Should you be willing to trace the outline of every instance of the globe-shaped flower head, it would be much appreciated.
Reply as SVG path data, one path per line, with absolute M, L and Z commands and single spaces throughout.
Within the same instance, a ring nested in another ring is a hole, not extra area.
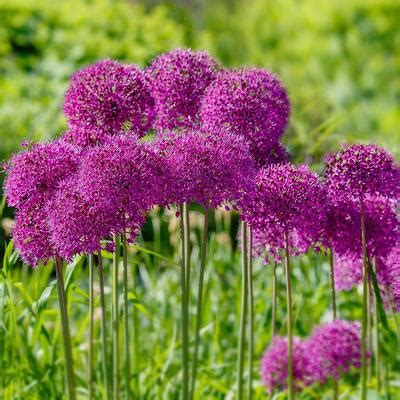
M 152 125 L 154 118 L 154 100 L 148 83 L 143 72 L 137 67 L 133 65 L 126 65 L 110 60 L 102 60 L 75 73 L 72 77 L 70 86 L 65 94 L 64 113 L 68 120 L 68 124 L 72 131 L 72 138 L 76 137 L 76 141 L 86 141 L 89 135 L 86 130 L 93 131 L 100 130 L 109 134 L 116 134 L 122 131 L 130 132 L 142 137 Z M 83 134 L 84 138 L 80 139 Z
M 286 235 L 290 245 L 296 247 L 292 252 L 307 248 L 319 239 L 320 229 L 323 225 L 325 217 L 323 206 L 325 202 L 325 192 L 317 175 L 304 165 L 296 166 L 289 164 L 278 164 L 261 169 L 256 176 L 253 190 L 246 195 L 241 202 L 243 219 L 251 225 L 254 229 L 269 232 L 269 241 L 274 243 L 277 248 L 283 248 Z M 302 246 L 294 246 L 299 242 Z
M 367 195 L 379 195 L 394 198 L 399 198 L 400 192 L 400 168 L 391 155 L 384 149 L 372 144 L 368 145 L 355 145 L 344 147 L 337 153 L 329 156 L 326 163 L 326 170 L 325 174 L 326 184 L 328 189 L 336 199 L 340 199 L 353 197 L 359 200 L 363 198 Z
M 215 208 L 225 203 L 234 202 L 247 191 L 255 172 L 253 162 L 246 142 L 243 138 L 235 136 L 229 133 L 222 133 L 217 135 L 213 133 L 192 130 L 184 133 L 174 132 L 167 132 L 157 137 L 154 146 L 157 152 L 163 159 L 169 174 L 169 180 L 171 184 L 168 202 L 180 204 L 184 202 L 197 202 L 208 208 Z
M 202 101 L 201 116 L 205 129 L 216 131 L 223 129 L 245 137 L 249 141 L 253 155 L 257 160 L 261 153 L 266 152 L 274 146 L 284 131 L 288 121 L 290 110 L 289 100 L 285 89 L 277 77 L 268 71 L 261 69 L 246 69 L 248 70 L 225 71 L 219 74 L 216 80 L 209 86 Z
M 200 102 L 205 90 L 215 78 L 219 69 L 219 64 L 205 52 L 177 49 L 158 56 L 151 64 L 147 71 L 147 75 L 152 86 L 153 94 L 156 100 L 157 117 L 156 126 L 161 129 L 173 129 L 179 127 L 191 128 L 199 126 L 199 114 Z

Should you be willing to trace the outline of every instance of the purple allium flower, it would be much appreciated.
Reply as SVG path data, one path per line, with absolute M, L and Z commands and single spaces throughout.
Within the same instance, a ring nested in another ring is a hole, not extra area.
M 325 382 L 328 378 L 338 379 L 342 374 L 347 373 L 352 367 L 360 368 L 361 364 L 361 345 L 360 324 L 357 322 L 351 322 L 343 320 L 337 320 L 314 329 L 313 333 L 306 343 L 306 349 L 310 362 L 310 371 L 312 380 L 315 381 Z
M 85 148 L 91 146 L 99 145 L 105 141 L 109 135 L 103 129 L 90 127 L 79 126 L 77 127 L 69 128 L 59 139 L 65 142 L 72 144 L 81 148 Z
M 8 203 L 11 206 L 19 208 L 40 203 L 49 197 L 59 181 L 74 173 L 77 167 L 78 161 L 78 151 L 72 145 L 58 141 L 54 141 L 46 144 L 37 144 L 33 145 L 28 149 L 14 155 L 9 162 L 7 168 L 8 175 L 5 181 L 4 187 Z
M 267 390 L 270 394 L 276 389 L 283 389 L 287 387 L 288 365 L 288 342 L 286 338 L 275 336 L 270 346 L 264 354 L 261 361 L 261 372 L 262 380 Z M 305 351 L 305 345 L 300 339 L 295 337 L 293 341 L 293 375 L 296 389 L 299 389 L 310 384 L 307 374 L 308 372 L 309 359 L 308 355 Z
M 77 184 L 78 189 L 91 208 L 95 208 L 104 214 L 113 216 L 114 220 L 111 228 L 114 233 L 119 233 L 128 228 L 136 229 L 138 224 L 143 220 L 143 213 L 158 201 L 160 196 L 158 187 L 157 176 L 153 175 L 154 166 L 157 162 L 154 154 L 148 151 L 147 147 L 137 142 L 134 137 L 124 136 L 118 136 L 107 140 L 103 145 L 91 148 L 85 153 L 80 166 Z
M 355 259 L 347 257 L 341 256 L 343 257 L 337 256 L 335 259 L 334 267 L 335 281 L 335 286 L 336 290 L 344 290 L 348 291 L 362 282 L 363 272 L 363 263 L 362 258 L 357 258 Z
M 102 60 L 75 73 L 72 77 L 70 86 L 65 94 L 64 111 L 70 128 L 82 128 L 76 132 L 83 135 L 82 141 L 86 140 L 87 136 L 86 129 L 93 130 L 100 129 L 109 134 L 114 134 L 122 131 L 131 132 L 142 137 L 151 127 L 154 120 L 154 100 L 152 96 L 150 87 L 143 72 L 137 67 L 133 65 L 126 65 L 110 60 Z
M 46 263 L 48 259 L 56 255 L 55 250 L 50 240 L 50 235 L 47 217 L 44 204 L 39 203 L 33 203 L 18 210 L 15 217 L 15 226 L 12 232 L 15 247 L 20 253 L 21 259 L 27 264 L 35 267 L 41 262 Z
M 177 49 L 172 51 L 162 54 L 156 58 L 148 68 L 146 72 L 149 79 L 156 102 L 157 117 L 156 124 L 157 128 L 164 129 L 174 129 L 178 127 L 193 128 L 199 126 L 199 114 L 200 102 L 205 90 L 215 78 L 220 68 L 217 62 L 213 59 L 205 52 Z
M 385 259 L 384 264 L 384 274 L 387 278 L 387 283 L 390 289 L 390 293 L 394 303 L 396 309 L 393 311 L 400 312 L 400 245 L 398 242 L 392 249 Z
M 358 200 L 366 195 L 377 195 L 394 198 L 399 198 L 400 190 L 400 169 L 394 158 L 384 149 L 372 144 L 368 145 L 362 145 L 358 144 L 344 147 L 337 153 L 329 156 L 326 162 L 326 170 L 325 175 L 327 188 L 336 199 L 340 199 L 353 197 Z
M 89 204 L 81 193 L 77 190 L 77 176 L 73 175 L 61 183 L 58 189 L 47 203 L 46 208 L 51 239 L 57 249 L 57 254 L 67 260 L 79 253 L 91 253 L 98 250 L 100 246 L 100 240 L 106 238 L 111 232 L 115 216 L 99 211 L 94 204 Z
M 170 173 L 171 184 L 169 203 L 197 202 L 208 208 L 215 208 L 225 203 L 235 201 L 248 187 L 255 172 L 254 166 L 248 148 L 248 144 L 243 138 L 227 133 L 222 132 L 218 134 L 198 131 L 188 131 L 182 134 L 178 132 L 165 132 L 157 137 L 153 147 L 163 159 Z
M 244 136 L 249 142 L 253 156 L 258 161 L 261 154 L 266 153 L 275 145 L 284 131 L 288 121 L 290 110 L 289 100 L 285 89 L 277 77 L 268 71 L 260 69 L 246 69 L 248 70 L 225 71 L 220 73 L 215 81 L 209 86 L 202 100 L 201 116 L 204 129 L 215 131 L 226 129 L 234 134 Z
M 255 148 L 253 152 L 253 157 L 255 161 L 258 168 L 265 167 L 274 164 L 285 164 L 290 162 L 291 156 L 289 152 L 281 143 L 277 142 L 272 148 L 267 151 L 258 151 Z
M 240 204 L 242 208 L 242 218 L 257 230 L 268 231 L 272 241 L 282 249 L 285 232 L 289 237 L 296 234 L 301 240 L 301 248 L 304 249 L 319 240 L 320 230 L 324 224 L 325 214 L 323 209 L 325 202 L 325 191 L 317 175 L 304 165 L 296 167 L 290 164 L 273 165 L 262 169 L 256 174 L 254 189 L 244 196 Z

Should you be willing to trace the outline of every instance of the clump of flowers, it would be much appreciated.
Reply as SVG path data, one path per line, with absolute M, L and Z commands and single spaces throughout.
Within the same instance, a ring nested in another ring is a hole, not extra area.
M 146 70 L 147 76 L 151 84 L 153 93 L 156 103 L 156 110 L 157 114 L 156 127 L 162 129 L 173 129 L 178 127 L 187 128 L 199 127 L 199 114 L 200 102 L 204 92 L 211 82 L 215 79 L 220 68 L 217 62 L 209 56 L 206 52 L 183 49 L 177 49 L 158 56 Z
M 253 157 L 257 167 L 260 168 L 275 164 L 285 164 L 290 162 L 291 156 L 289 152 L 281 143 L 277 142 L 272 148 L 267 151 L 258 151 L 258 149 L 253 149 Z
M 361 258 L 352 259 L 354 258 L 336 256 L 335 259 L 334 269 L 335 279 L 335 290 L 351 290 L 355 286 L 362 282 L 362 278 L 363 270 L 362 272 L 363 263 Z
M 254 158 L 259 159 L 260 155 L 271 149 L 277 142 L 284 131 L 288 121 L 290 110 L 289 100 L 285 89 L 279 79 L 269 71 L 254 68 L 232 71 L 222 71 L 217 78 L 208 88 L 202 100 L 201 116 L 204 129 L 215 131 L 225 129 L 237 135 L 244 136 L 249 142 Z
M 191 130 L 182 134 L 178 132 L 166 132 L 157 137 L 154 146 L 159 156 L 163 158 L 163 162 L 169 172 L 171 185 L 169 199 L 169 203 L 197 202 L 208 208 L 215 208 L 226 203 L 234 202 L 238 198 L 247 190 L 254 173 L 254 167 L 247 143 L 243 138 L 225 132 L 217 134 L 203 131 Z
M 287 338 L 275 336 L 270 346 L 263 356 L 261 362 L 261 374 L 262 380 L 267 390 L 270 394 L 277 389 L 284 389 L 287 387 L 288 365 L 288 342 Z M 298 390 L 303 387 L 308 385 L 308 366 L 310 361 L 306 351 L 306 345 L 298 338 L 294 338 L 293 343 L 293 376 L 295 381 L 295 385 Z
M 149 85 L 143 72 L 137 67 L 133 65 L 125 65 L 112 60 L 102 60 L 75 73 L 72 77 L 70 86 L 65 95 L 64 112 L 71 130 L 70 135 L 77 143 L 96 143 L 101 137 L 96 133 L 93 137 L 93 132 L 100 130 L 108 134 L 117 134 L 121 132 L 129 132 L 141 137 L 152 127 L 154 119 L 154 99 Z

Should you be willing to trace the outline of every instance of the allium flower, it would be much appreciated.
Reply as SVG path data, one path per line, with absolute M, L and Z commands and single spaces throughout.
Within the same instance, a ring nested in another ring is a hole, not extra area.
M 84 140 L 86 136 L 85 129 L 93 130 L 100 129 L 107 133 L 115 134 L 121 131 L 131 132 L 141 137 L 151 128 L 154 118 L 154 102 L 149 85 L 143 72 L 137 67 L 133 65 L 126 65 L 110 60 L 102 60 L 75 73 L 72 77 L 70 86 L 65 94 L 64 113 L 71 128 L 79 128 Z
M 199 126 L 199 114 L 200 102 L 205 90 L 215 78 L 220 67 L 216 61 L 209 56 L 206 52 L 177 49 L 158 56 L 152 63 L 146 72 L 152 87 L 153 94 L 156 100 L 157 117 L 156 126 L 161 129 L 173 129 L 179 127 L 191 128 Z
M 21 258 L 27 265 L 36 266 L 41 262 L 46 263 L 48 259 L 56 255 L 55 250 L 50 241 L 50 235 L 47 217 L 44 204 L 34 203 L 28 206 L 18 210 L 15 217 L 15 226 L 12 233 L 15 247 L 20 253 Z
M 285 164 L 290 162 L 291 155 L 285 147 L 281 143 L 277 142 L 272 148 L 267 151 L 258 151 L 255 148 L 253 152 L 253 157 L 255 161 L 258 168 L 260 168 L 275 164 Z
M 288 367 L 288 345 L 287 338 L 276 336 L 262 358 L 261 363 L 261 372 L 262 380 L 267 390 L 270 394 L 276 389 L 283 389 L 287 387 Z M 299 338 L 294 338 L 293 343 L 293 375 L 296 389 L 299 389 L 310 384 L 308 377 L 308 366 L 310 361 L 303 342 Z
M 388 255 L 385 260 L 385 269 L 384 273 L 387 278 L 390 288 L 391 294 L 395 304 L 396 310 L 394 311 L 400 312 L 400 245 L 396 244 Z
M 119 136 L 108 140 L 101 146 L 97 146 L 88 150 L 82 159 L 79 171 L 77 185 L 78 189 L 91 208 L 95 208 L 105 215 L 113 215 L 114 221 L 111 228 L 116 233 L 131 227 L 136 228 L 138 224 L 143 218 L 143 213 L 149 209 L 159 198 L 158 182 L 155 181 L 154 166 L 157 162 L 154 154 L 148 151 L 147 147 L 139 143 L 133 138 L 126 136 Z
M 237 135 L 242 135 L 249 141 L 253 155 L 258 160 L 260 154 L 265 153 L 275 145 L 284 131 L 288 121 L 290 110 L 289 100 L 285 89 L 277 77 L 268 71 L 260 69 L 246 69 L 248 70 L 227 71 L 221 72 L 213 83 L 208 88 L 202 100 L 201 117 L 205 129 L 213 131 L 225 129 Z
M 59 141 L 54 141 L 46 144 L 36 144 L 29 148 L 13 156 L 9 162 L 6 168 L 8 175 L 5 181 L 4 187 L 8 203 L 11 206 L 19 208 L 40 203 L 50 196 L 52 192 L 56 187 L 58 182 L 75 172 L 78 162 L 78 152 L 74 147 L 66 143 Z
M 317 175 L 304 165 L 298 167 L 288 164 L 274 165 L 262 169 L 256 174 L 254 189 L 244 196 L 241 202 L 243 219 L 255 229 L 269 232 L 272 241 L 282 248 L 285 234 L 289 236 L 297 234 L 301 241 L 301 248 L 308 247 L 319 239 L 321 228 L 324 224 L 325 214 L 323 208 L 325 201 L 325 193 Z
M 395 198 L 399 198 L 400 192 L 400 168 L 393 158 L 386 150 L 375 145 L 358 145 L 344 147 L 337 153 L 329 156 L 326 162 L 326 171 L 325 176 L 328 189 L 336 199 L 341 199 L 350 197 L 354 197 L 358 200 L 366 195 L 377 195 Z
M 306 349 L 310 362 L 310 371 L 313 381 L 325 382 L 329 378 L 338 379 L 342 374 L 347 373 L 352 367 L 361 368 L 361 345 L 360 324 L 356 322 L 351 322 L 343 320 L 337 320 L 314 329 L 312 336 L 306 343 Z
M 235 201 L 247 189 L 254 174 L 254 166 L 245 140 L 231 134 L 222 132 L 218 134 L 198 131 L 189 131 L 182 134 L 175 132 L 166 132 L 158 137 L 154 144 L 154 148 L 163 159 L 170 173 L 171 189 L 169 203 L 197 202 L 206 207 L 216 208 L 224 203 Z
M 100 211 L 95 204 L 89 204 L 81 193 L 77 190 L 77 176 L 73 175 L 61 183 L 58 189 L 53 195 L 46 205 L 46 209 L 48 217 L 48 224 L 50 229 L 51 241 L 57 249 L 57 254 L 65 259 L 71 259 L 73 255 L 80 253 L 91 253 L 99 249 L 99 241 L 110 235 L 115 216 Z
M 91 146 L 99 145 L 105 141 L 109 135 L 103 129 L 99 128 L 88 127 L 82 126 L 70 128 L 59 138 L 66 143 L 70 143 L 81 148 L 85 148 Z
M 337 256 L 335 259 L 334 269 L 335 279 L 335 286 L 336 290 L 351 290 L 355 286 L 362 282 L 363 272 L 363 263 L 362 258 L 358 258 L 354 259 L 342 256 L 343 257 Z

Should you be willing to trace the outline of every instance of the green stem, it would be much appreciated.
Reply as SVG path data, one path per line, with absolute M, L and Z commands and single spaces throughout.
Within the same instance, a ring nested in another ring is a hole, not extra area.
M 367 262 L 366 235 L 364 212 L 364 206 L 362 198 L 360 198 L 361 223 L 362 239 L 363 263 L 363 286 L 362 309 L 362 324 L 361 341 L 362 339 L 361 348 L 361 381 L 360 400 L 367 400 L 367 316 L 368 312 L 367 305 L 368 307 L 367 300 L 368 285 L 367 278 Z
M 254 307 L 253 284 L 252 273 L 253 268 L 252 264 L 252 230 L 249 225 L 248 240 L 248 252 L 247 271 L 248 275 L 247 279 L 248 287 L 248 296 L 249 318 L 249 332 L 248 367 L 248 373 L 249 377 L 248 384 L 248 400 L 252 400 L 253 390 L 253 365 L 254 343 Z
M 247 277 L 247 227 L 245 222 L 242 222 L 241 226 L 242 232 L 242 288 L 241 305 L 240 324 L 238 350 L 237 373 L 237 400 L 243 400 L 243 382 L 244 360 L 245 332 L 246 333 L 247 305 L 248 288 Z
M 190 394 L 190 399 L 194 399 L 197 372 L 198 352 L 199 348 L 200 332 L 202 320 L 202 307 L 203 291 L 204 275 L 206 263 L 206 252 L 208 236 L 208 229 L 209 209 L 205 207 L 204 213 L 203 232 L 201 244 L 200 267 L 199 276 L 198 291 L 197 300 L 196 321 L 195 332 L 194 351 L 192 365 L 191 389 Z
M 330 269 L 331 280 L 332 298 L 333 319 L 336 320 L 337 318 L 337 311 L 336 296 L 335 283 L 334 262 L 334 254 L 332 248 L 329 253 Z M 334 379 L 333 380 L 333 400 L 337 400 L 339 397 L 339 395 L 338 380 Z
M 288 233 L 285 231 L 285 258 L 286 280 L 287 304 L 287 320 L 288 350 L 288 380 L 287 378 L 289 400 L 294 400 L 295 396 L 293 380 L 293 329 L 292 306 L 291 279 L 290 262 Z
M 274 261 L 273 268 L 273 281 L 272 296 L 273 300 L 272 305 L 272 315 L 271 320 L 272 318 L 271 326 L 272 324 L 271 331 L 271 339 L 273 339 L 275 335 L 276 329 L 276 316 L 277 296 L 277 275 L 276 271 L 277 267 L 277 263 L 278 262 Z
M 373 317 L 371 313 L 373 309 L 372 300 L 373 299 L 372 294 L 372 288 L 369 267 L 369 263 L 368 261 L 367 270 L 367 283 L 368 287 L 367 294 L 367 307 L 368 311 L 367 318 L 367 353 L 372 355 L 373 351 L 373 347 L 372 340 L 373 342 L 372 333 L 372 319 Z M 370 381 L 372 377 L 372 367 L 370 363 L 367 363 L 367 371 L 368 381 Z
M 123 282 L 124 288 L 123 292 L 124 298 L 124 328 L 125 350 L 125 389 L 126 399 L 130 399 L 130 345 L 129 324 L 129 320 L 128 293 L 128 271 L 127 248 L 127 239 L 125 233 L 121 235 L 123 251 Z
M 94 268 L 94 254 L 90 254 L 89 257 L 89 315 L 90 313 L 89 322 L 89 341 L 88 358 L 89 374 L 88 372 L 89 400 L 93 399 L 93 376 L 94 378 L 93 369 L 93 341 L 94 333 L 93 335 L 94 325 L 94 282 L 93 278 Z
M 377 390 L 379 394 L 382 386 L 381 379 L 381 370 L 380 349 L 379 326 L 378 300 L 375 295 L 374 308 L 374 317 L 375 339 L 375 369 L 377 385 Z M 373 264 L 375 275 L 377 274 L 377 264 L 375 256 Z
M 65 355 L 66 369 L 67 386 L 68 390 L 68 396 L 69 400 L 76 400 L 75 387 L 75 382 L 73 366 L 73 360 L 72 351 L 71 340 L 68 317 L 67 304 L 66 295 L 64 286 L 63 269 L 62 261 L 60 258 L 56 258 L 55 263 L 56 274 L 57 280 L 57 286 L 59 303 L 63 335 L 64 351 Z
M 116 234 L 114 239 L 115 243 L 115 250 L 113 260 L 113 279 L 112 283 L 113 297 L 113 400 L 119 400 L 119 368 L 120 364 L 119 343 L 119 304 L 118 281 L 119 259 L 120 243 L 119 238 Z
M 110 392 L 110 381 L 108 371 L 107 341 L 106 311 L 105 301 L 104 286 L 104 282 L 103 265 L 102 261 L 101 248 L 98 251 L 98 262 L 99 282 L 100 294 L 101 316 L 101 332 L 102 348 L 103 368 L 103 372 L 105 385 L 106 399 L 109 400 L 111 399 Z
M 140 384 L 139 349 L 140 344 L 139 341 L 139 315 L 135 306 L 132 310 L 133 318 L 133 331 L 134 353 L 133 365 L 134 379 L 134 388 L 135 398 L 140 399 Z M 136 284 L 136 280 L 137 266 L 133 264 L 133 275 L 132 284 L 135 296 L 137 292 Z
M 182 299 L 182 370 L 183 374 L 182 389 L 182 400 L 187 400 L 189 392 L 189 370 L 188 366 L 189 360 L 188 339 L 188 305 L 187 268 L 189 255 L 188 252 L 188 236 L 189 232 L 187 232 L 188 226 L 187 209 L 187 205 L 185 204 L 180 207 L 180 220 L 181 240 L 182 254 L 181 277 Z

